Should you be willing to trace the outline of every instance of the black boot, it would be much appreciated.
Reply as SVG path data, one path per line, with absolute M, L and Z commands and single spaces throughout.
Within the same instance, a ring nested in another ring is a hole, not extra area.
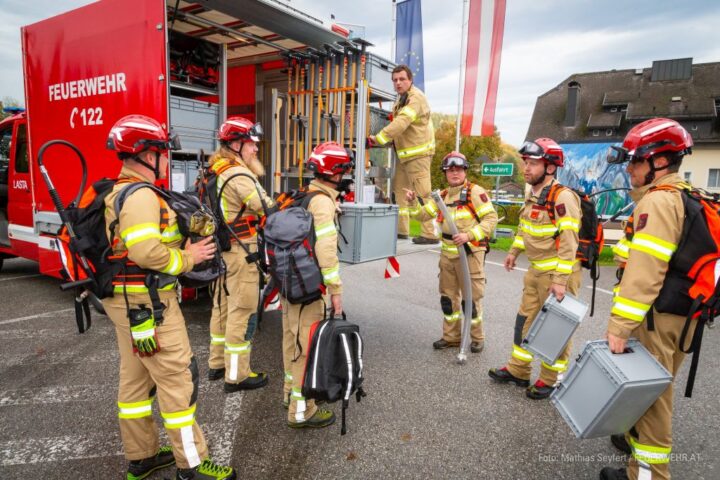
M 175 461 L 172 451 L 172 447 L 166 446 L 159 449 L 155 456 L 140 460 L 129 461 L 129 464 L 126 479 L 129 480 L 139 480 L 144 479 L 157 470 L 173 465 Z
M 231 467 L 221 466 L 216 464 L 207 457 L 201 464 L 193 468 L 185 469 L 178 468 L 176 474 L 176 480 L 234 480 L 237 478 L 235 470 Z
M 616 469 L 611 467 L 606 467 L 601 470 L 599 478 L 602 480 L 628 480 L 627 472 L 625 468 Z
M 509 372 L 505 366 L 500 368 L 496 368 L 490 369 L 488 373 L 491 378 L 496 381 L 502 383 L 512 383 L 520 387 L 529 387 L 529 380 L 516 377 Z
M 440 339 L 440 340 L 433 342 L 433 348 L 438 350 L 445 349 L 451 347 L 455 347 L 459 346 L 459 342 L 449 342 L 444 339 Z
M 472 353 L 480 353 L 483 351 L 484 347 L 484 341 L 473 341 L 471 344 L 470 349 Z
M 540 400 L 548 398 L 552 394 L 556 387 L 549 386 L 545 384 L 542 380 L 537 380 L 534 385 L 527 388 L 526 393 L 526 397 L 536 400 Z
M 610 439 L 612 444 L 619 450 L 626 454 L 631 454 L 631 448 L 624 434 L 617 434 L 615 435 L 611 435 Z
M 415 244 L 426 245 L 431 245 L 438 244 L 439 240 L 436 238 L 428 238 L 420 236 L 421 237 L 417 237 L 413 238 L 412 242 Z
M 268 378 L 266 373 L 251 373 L 249 377 L 237 384 L 225 382 L 224 389 L 225 393 L 231 393 L 243 390 L 250 390 L 260 388 L 266 386 L 268 382 Z
M 210 368 L 208 371 L 208 378 L 211 382 L 212 381 L 218 380 L 224 377 L 225 373 L 225 368 L 223 367 L 221 368 L 216 369 Z

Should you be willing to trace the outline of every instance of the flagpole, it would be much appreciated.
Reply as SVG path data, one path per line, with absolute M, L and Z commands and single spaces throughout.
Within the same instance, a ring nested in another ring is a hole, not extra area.
M 391 47 L 390 58 L 392 62 L 397 62 L 396 53 L 396 39 L 397 7 L 396 0 L 392 0 L 392 28 Z
M 462 35 L 461 46 L 460 71 L 458 99 L 458 106 L 456 122 L 456 132 L 455 151 L 460 151 L 460 133 L 461 123 L 462 105 L 464 90 L 465 65 L 467 45 L 469 6 L 469 0 L 463 0 Z

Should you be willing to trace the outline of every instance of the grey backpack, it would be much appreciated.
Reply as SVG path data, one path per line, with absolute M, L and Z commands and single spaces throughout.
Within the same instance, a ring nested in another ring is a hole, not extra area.
M 263 234 L 265 255 L 269 273 L 275 288 L 279 289 L 280 294 L 292 304 L 308 304 L 320 299 L 325 292 L 322 274 L 315 253 L 315 245 L 316 239 L 312 215 L 308 212 L 307 208 L 313 196 L 322 192 L 303 189 L 281 194 L 277 200 L 278 210 L 268 215 Z

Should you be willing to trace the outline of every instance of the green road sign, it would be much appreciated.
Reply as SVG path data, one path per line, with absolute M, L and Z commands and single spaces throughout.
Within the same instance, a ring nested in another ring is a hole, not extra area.
M 482 165 L 482 170 L 481 174 L 484 176 L 513 176 L 513 163 L 486 163 Z

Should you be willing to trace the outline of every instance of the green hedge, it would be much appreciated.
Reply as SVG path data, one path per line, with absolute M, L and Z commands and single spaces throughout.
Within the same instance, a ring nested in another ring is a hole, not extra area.
M 519 222 L 519 213 L 522 206 L 516 205 L 495 205 L 497 212 L 499 217 L 506 216 L 501 222 L 503 224 L 517 226 Z

